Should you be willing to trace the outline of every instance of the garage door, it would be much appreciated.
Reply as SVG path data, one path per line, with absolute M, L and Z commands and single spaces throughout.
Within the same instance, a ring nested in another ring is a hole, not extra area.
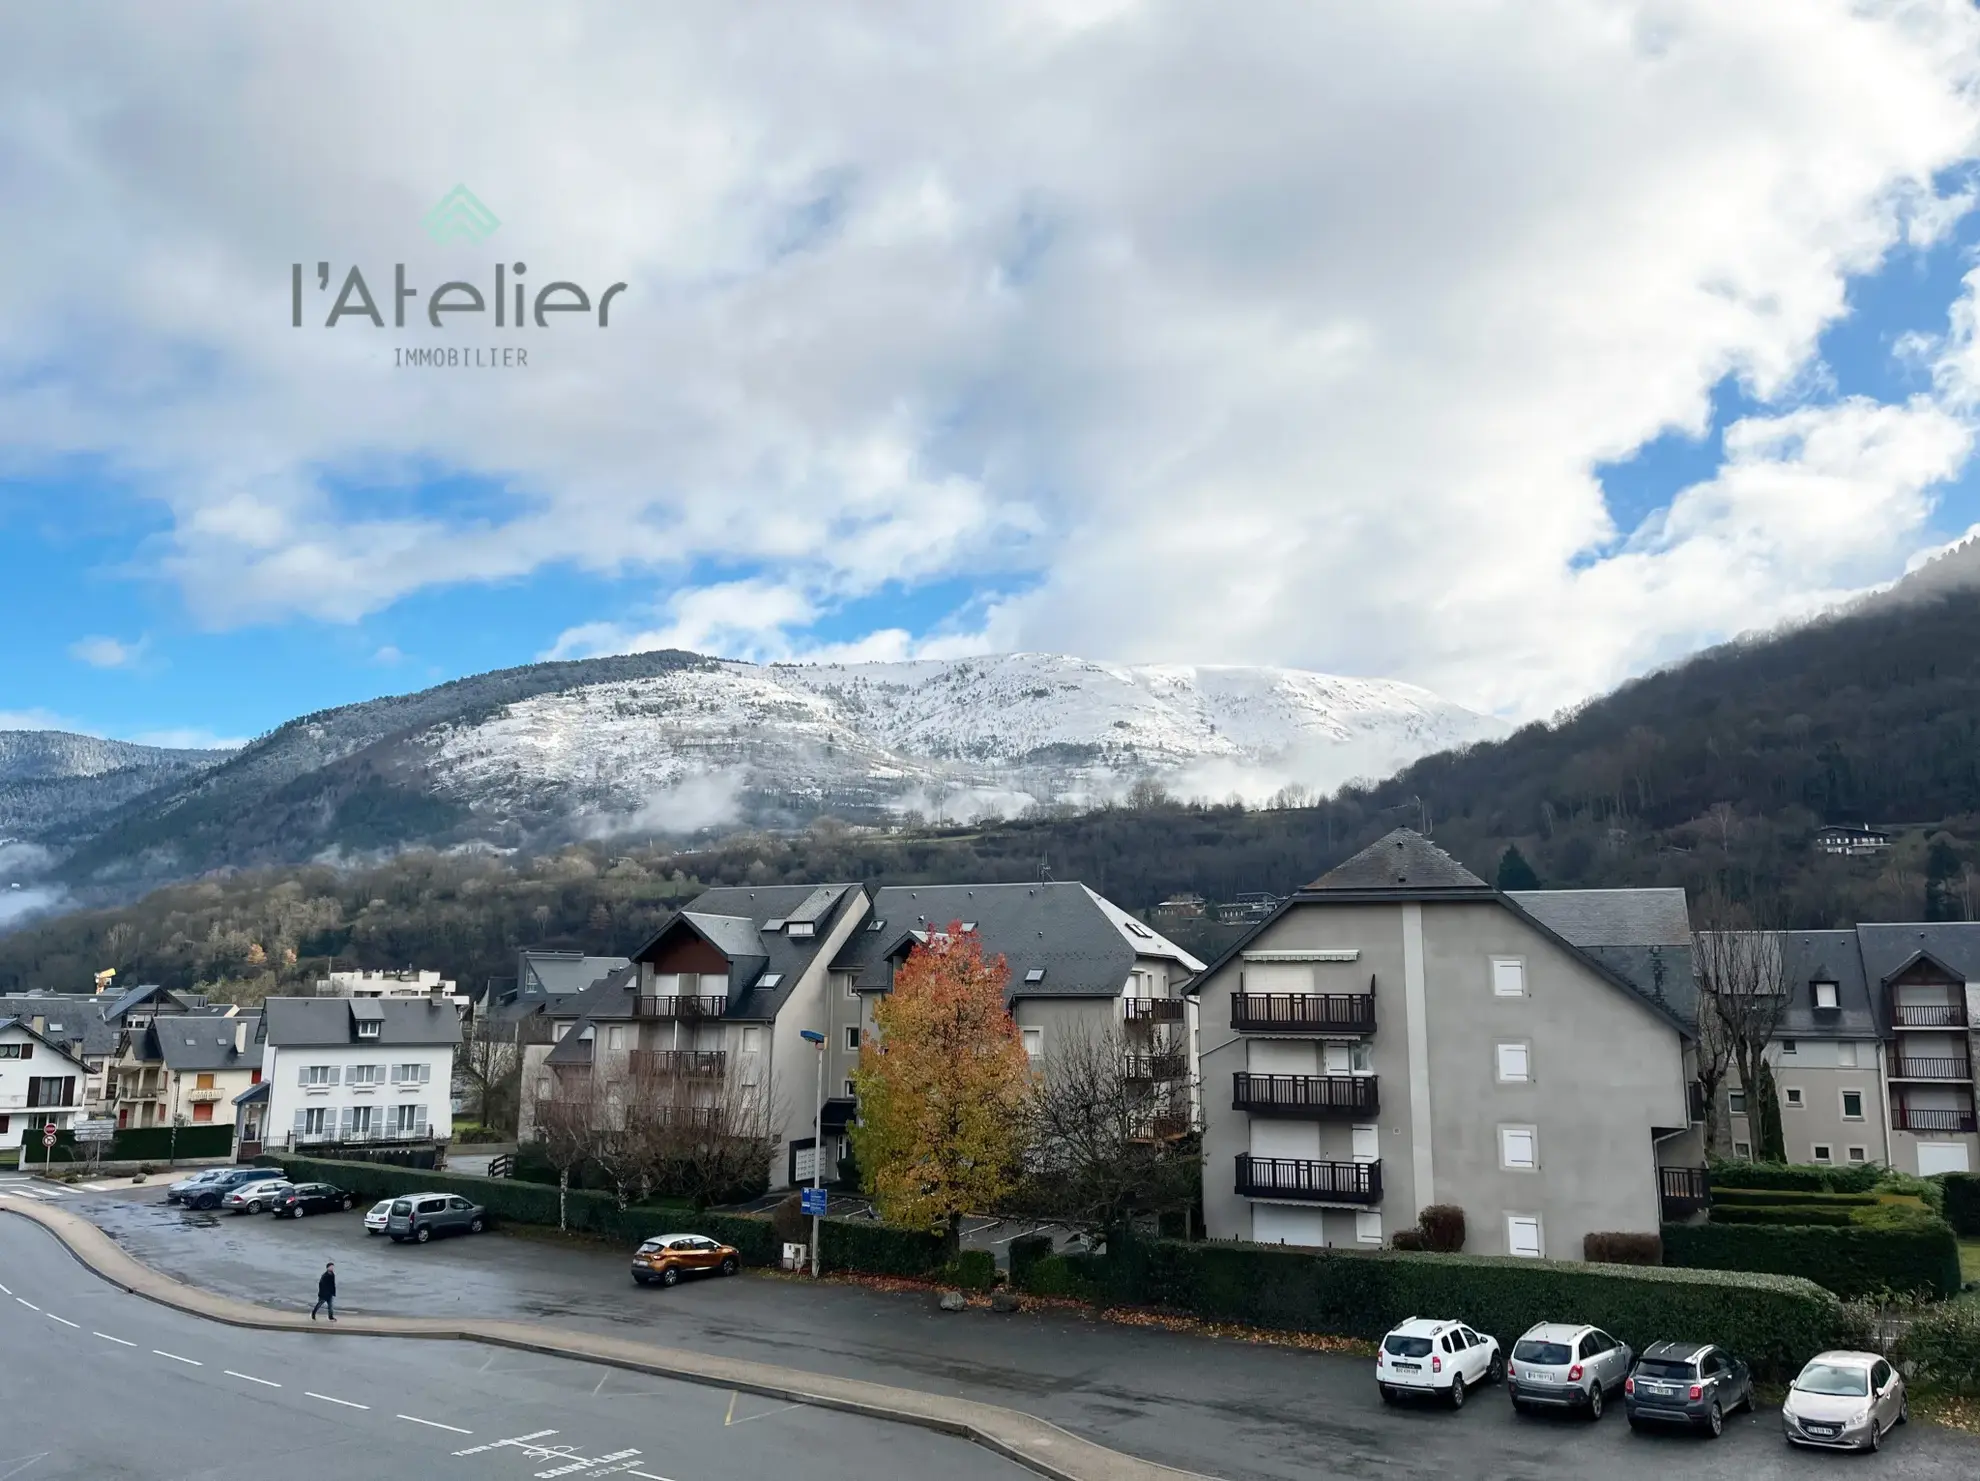
M 1970 1170 L 1967 1144 L 1963 1142 L 1922 1142 L 1917 1143 L 1918 1169 L 1920 1177 L 1952 1172 L 1964 1173 Z
M 1325 1246 L 1322 1210 L 1258 1204 L 1253 1207 L 1253 1241 L 1260 1243 L 1280 1243 L 1318 1247 Z

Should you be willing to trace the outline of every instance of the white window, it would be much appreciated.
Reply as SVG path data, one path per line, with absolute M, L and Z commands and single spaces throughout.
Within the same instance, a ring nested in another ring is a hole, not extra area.
M 1532 1126 L 1500 1126 L 1499 1133 L 1501 1168 L 1516 1170 L 1531 1170 L 1537 1168 L 1537 1132 Z
M 815 933 L 815 923 L 794 921 L 787 924 L 786 931 L 788 938 L 796 939 L 813 937 Z
M 378 1020 L 365 1020 L 359 1022 L 357 1026 L 357 1034 L 359 1038 L 370 1038 L 375 1039 L 379 1037 L 382 1025 Z
M 1785 1056 L 1793 1056 L 1798 1054 L 1798 1042 L 1793 1039 L 1782 1039 L 1781 1044 L 1781 1054 Z
M 1356 1239 L 1358 1243 L 1380 1247 L 1383 1237 L 1381 1213 L 1377 1212 L 1358 1212 L 1355 1216 Z
M 754 1055 L 760 1053 L 761 1045 L 761 1028 L 754 1026 L 742 1028 L 740 1049 L 744 1055 Z
M 1522 1042 L 1498 1043 L 1496 1050 L 1497 1078 L 1501 1083 L 1527 1083 L 1530 1079 L 1529 1045 Z
M 1854 1041 L 1840 1041 L 1837 1046 L 1838 1064 L 1843 1067 L 1856 1067 L 1858 1063 L 1858 1044 Z
M 1864 1120 L 1863 1095 L 1862 1090 L 1842 1090 L 1841 1095 L 1841 1105 L 1842 1115 L 1845 1120 Z
M 1832 1147 L 1828 1144 L 1812 1144 L 1812 1161 L 1819 1164 L 1826 1164 L 1832 1162 Z
M 1817 1009 L 1834 1009 L 1839 1007 L 1837 982 L 1817 981 L 1814 985 L 1814 1004 Z
M 553 1094 L 553 1082 L 549 1076 L 540 1076 L 537 1085 L 537 1095 L 539 1099 L 546 1100 L 551 1098 Z
M 1739 1159 L 1751 1159 L 1751 1142 L 1735 1141 L 1733 1147 L 1735 1157 Z
M 1745 1115 L 1747 1111 L 1746 1098 L 1744 1091 L 1730 1091 L 1729 1096 L 1730 1113 L 1734 1115 Z
M 409 1103 L 404 1103 L 395 1107 L 395 1120 L 393 1128 L 398 1134 L 415 1136 L 423 1134 L 425 1127 L 425 1106 Z
M 327 1107 L 317 1106 L 308 1108 L 300 1112 L 302 1133 L 307 1136 L 320 1137 L 326 1134 L 327 1126 Z
M 1802 1091 L 1800 1087 L 1786 1087 L 1784 1091 L 1785 1105 L 1790 1108 L 1802 1108 L 1804 1104 Z
M 861 1029 L 856 1025 L 847 1027 L 845 1031 L 846 1047 L 847 1052 L 855 1053 L 859 1052 L 861 1045 Z
M 432 1066 L 427 1063 L 408 1062 L 394 1065 L 392 1078 L 395 1083 L 406 1086 L 429 1083 Z
M 845 1097 L 851 1098 L 856 1096 L 856 1087 L 855 1082 L 851 1079 L 847 1079 L 843 1081 L 843 1093 Z
M 844 995 L 848 1001 L 858 1001 L 859 995 L 855 987 L 856 975 L 847 973 L 844 977 Z
M 553 1042 L 561 1041 L 569 1031 L 572 1025 L 569 1021 L 561 1021 L 553 1024 Z
M 338 1070 L 335 1065 L 305 1065 L 301 1069 L 301 1084 L 310 1088 L 326 1088 L 338 1084 Z
M 626 1049 L 626 1029 L 624 1025 L 613 1025 L 608 1027 L 606 1048 L 611 1051 L 619 1051 Z
M 369 1087 L 382 1083 L 384 1078 L 384 1066 L 370 1064 L 354 1064 L 346 1067 L 344 1074 L 344 1084 L 355 1087 Z
M 1506 1220 L 1508 1254 L 1519 1257 L 1544 1258 L 1541 1220 L 1537 1215 L 1507 1214 Z
M 1847 1149 L 1848 1161 L 1852 1163 L 1862 1163 L 1867 1161 L 1867 1148 L 1860 1146 L 1852 1146 Z
M 1526 995 L 1526 986 L 1523 960 L 1515 958 L 1495 958 L 1491 958 L 1491 977 L 1495 995 L 1502 997 L 1522 997 Z
M 1357 1042 L 1349 1046 L 1349 1070 L 1351 1074 L 1364 1075 L 1373 1074 L 1372 1053 L 1372 1046 L 1366 1043 Z
M 345 1108 L 345 1132 L 346 1136 L 367 1137 L 374 1133 L 373 1107 L 368 1105 Z
M 1042 1056 L 1043 1028 L 1027 1027 L 1021 1030 L 1022 1043 L 1027 1055 L 1034 1059 Z

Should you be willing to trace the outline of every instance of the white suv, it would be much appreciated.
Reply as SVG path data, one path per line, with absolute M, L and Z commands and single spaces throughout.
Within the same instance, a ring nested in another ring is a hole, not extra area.
M 1404 1393 L 1440 1393 L 1454 1407 L 1462 1407 L 1468 1386 L 1500 1381 L 1505 1370 L 1498 1342 L 1457 1321 L 1411 1318 L 1385 1335 L 1378 1353 L 1376 1380 L 1384 1402 L 1395 1403 Z

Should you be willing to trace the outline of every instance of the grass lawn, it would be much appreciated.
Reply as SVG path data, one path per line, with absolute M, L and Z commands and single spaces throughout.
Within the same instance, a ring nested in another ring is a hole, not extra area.
M 1960 1255 L 1963 1278 L 1968 1281 L 1980 1281 L 1980 1239 L 1970 1238 L 1960 1240 Z

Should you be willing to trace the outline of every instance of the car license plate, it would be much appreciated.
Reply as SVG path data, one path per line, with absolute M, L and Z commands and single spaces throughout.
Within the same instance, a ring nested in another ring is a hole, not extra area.
M 1421 1365 L 1413 1362 L 1395 1362 L 1394 1367 L 1401 1371 L 1416 1372 L 1420 1371 Z
M 1809 1424 L 1804 1426 L 1808 1433 L 1820 1437 L 1834 1437 L 1838 1432 L 1838 1426 Z

